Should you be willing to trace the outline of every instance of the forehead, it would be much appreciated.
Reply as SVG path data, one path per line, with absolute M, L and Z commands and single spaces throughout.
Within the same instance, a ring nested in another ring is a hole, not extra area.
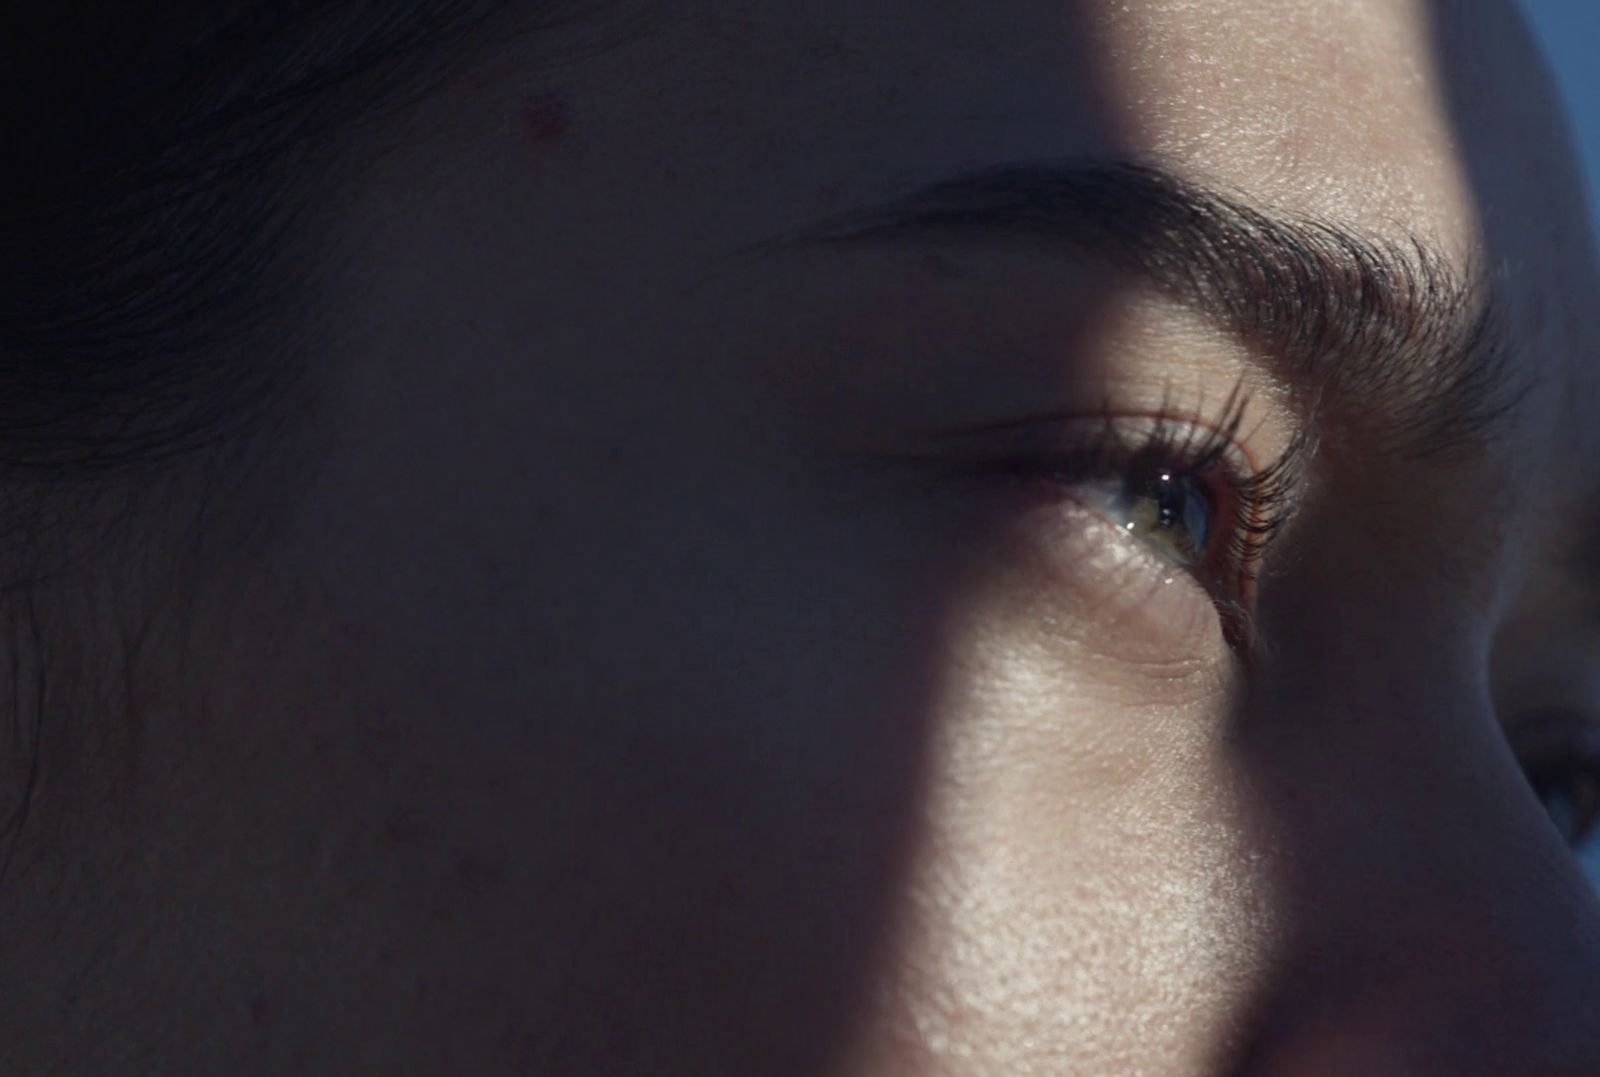
M 1111 61 L 1106 72 L 1136 149 L 1171 162 L 1175 170 L 1236 187 L 1253 200 L 1298 214 L 1330 219 L 1376 236 L 1422 235 L 1458 258 L 1476 251 L 1497 278 L 1520 361 L 1537 366 L 1548 397 L 1538 428 L 1557 432 L 1558 446 L 1595 448 L 1592 418 L 1599 402 L 1592 307 L 1596 278 L 1591 231 L 1567 131 L 1547 68 L 1520 13 L 1508 2 L 1445 6 L 1416 0 L 1230 0 L 1200 5 L 1171 0 L 1102 5 Z
M 1229 183 L 1281 208 L 1324 215 L 1373 231 L 1399 220 L 1450 247 L 1470 241 L 1470 182 L 1453 151 L 1452 124 L 1442 91 L 1436 34 L 1423 4 L 1385 0 L 1234 0 L 1197 5 L 1164 0 L 1100 5 L 1111 52 L 1105 76 L 1117 90 L 1117 106 L 1137 147 L 1211 180 Z
M 1154 156 L 1177 171 L 1229 185 L 1288 209 L 1311 209 L 1356 223 L 1422 219 L 1438 237 L 1470 227 L 1470 181 L 1461 167 L 1441 54 L 1442 36 L 1421 0 L 1003 0 L 979 5 L 938 0 L 817 0 L 803 5 L 771 0 L 699 0 L 670 8 L 607 66 L 606 76 L 629 71 L 628 87 L 607 81 L 608 97 L 652 96 L 655 107 L 695 122 L 665 128 L 679 147 L 685 134 L 717 147 L 702 159 L 805 180 L 828 169 L 835 184 L 869 183 L 928 168 L 995 161 L 1011 153 Z M 1509 79 L 1526 99 L 1527 56 L 1508 56 L 1496 74 L 1479 54 L 1470 77 Z
M 1557 193 L 1553 212 L 1569 209 L 1564 146 L 1537 59 L 1508 0 L 1453 8 L 1447 25 L 1425 0 L 1000 0 L 981 5 L 938 0 L 692 0 L 684 4 L 651 5 L 624 47 L 584 59 L 592 93 L 617 105 L 603 121 L 657 161 L 673 161 L 675 179 L 691 157 L 696 179 L 740 184 L 754 213 L 767 211 L 752 179 L 776 197 L 867 195 L 913 175 L 1042 154 L 1152 156 L 1181 174 L 1232 187 L 1284 210 L 1313 212 L 1379 231 L 1401 222 L 1450 248 L 1475 242 L 1476 205 L 1489 193 Z M 1525 168 L 1494 173 L 1488 162 L 1514 145 L 1516 157 L 1538 160 L 1536 181 Z
M 1447 21 L 1425 0 L 1004 0 L 981 4 L 942 0 L 691 0 L 685 4 L 636 6 L 622 46 L 589 52 L 554 76 L 571 91 L 586 159 L 585 187 L 597 201 L 641 207 L 639 219 L 626 222 L 628 242 L 657 240 L 673 251 L 729 250 L 843 206 L 867 203 L 964 169 L 1043 157 L 1144 158 L 1276 210 L 1325 218 L 1378 237 L 1422 236 L 1450 255 L 1479 250 L 1510 274 L 1511 309 L 1532 361 L 1550 365 L 1556 381 L 1590 376 L 1573 357 L 1590 350 L 1583 312 L 1594 278 L 1581 195 L 1540 61 L 1509 1 L 1452 6 Z M 521 70 L 549 70 L 544 49 L 536 46 Z M 675 213 L 648 217 L 650 203 L 674 205 Z

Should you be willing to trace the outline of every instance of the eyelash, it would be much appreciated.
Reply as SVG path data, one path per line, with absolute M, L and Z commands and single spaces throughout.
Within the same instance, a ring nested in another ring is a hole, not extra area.
M 1102 434 L 1090 443 L 1059 455 L 1055 462 L 1063 478 L 1075 481 L 1165 468 L 1198 477 L 1214 475 L 1226 490 L 1226 505 L 1212 504 L 1223 511 L 1219 530 L 1226 540 L 1224 565 L 1240 579 L 1252 578 L 1264 553 L 1287 520 L 1292 509 L 1290 467 L 1299 456 L 1293 451 L 1264 469 L 1257 467 L 1237 436 L 1250 401 L 1242 386 L 1236 386 L 1216 418 L 1182 416 L 1166 408 L 1152 415 L 1119 416 L 1107 409 L 1102 415 Z M 1146 420 L 1151 425 L 1143 432 L 1130 437 L 1126 420 L 1131 417 Z M 1250 471 L 1244 473 L 1234 458 L 1241 458 Z M 1213 554 L 1207 550 L 1207 569 Z
M 1132 413 L 1106 405 L 1097 413 L 1052 416 L 1007 426 L 1047 429 L 1041 445 L 1034 434 L 1034 444 L 987 462 L 983 469 L 1030 481 L 1044 480 L 1058 488 L 1072 489 L 1087 482 L 1165 470 L 1201 479 L 1212 492 L 1210 499 L 1215 515 L 1198 576 L 1235 630 L 1248 620 L 1249 597 L 1267 549 L 1293 514 L 1310 445 L 1301 433 L 1270 466 L 1258 468 L 1238 436 L 1251 400 L 1242 383 L 1236 384 L 1214 416 L 1192 415 L 1166 405 L 1155 411 Z M 1060 425 L 1099 419 L 1098 433 L 1061 444 Z M 1218 538 L 1224 543 L 1219 552 L 1209 548 Z

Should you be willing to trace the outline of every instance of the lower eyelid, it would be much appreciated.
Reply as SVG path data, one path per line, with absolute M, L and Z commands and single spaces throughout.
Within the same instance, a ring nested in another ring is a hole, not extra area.
M 1017 522 L 1046 587 L 1082 608 L 1084 623 L 1123 653 L 1138 652 L 1141 661 L 1212 660 L 1227 651 L 1224 627 L 1213 598 L 1194 576 L 1168 561 L 1140 540 L 1130 538 L 1109 518 L 1088 505 L 1058 491 L 1053 498 L 1035 494 L 1023 508 Z
M 1129 533 L 1096 504 L 1096 498 L 1080 496 L 1079 491 L 1099 489 L 1103 496 L 1116 496 L 1110 488 L 1120 483 L 1119 479 L 1091 479 L 1080 482 L 1067 479 L 1037 479 L 1041 487 L 1038 495 L 1045 500 L 1073 504 L 1097 517 L 1114 533 L 1118 541 L 1136 543 L 1150 553 L 1155 563 L 1166 570 L 1167 576 L 1186 576 L 1208 591 L 1221 592 L 1213 597 L 1243 607 L 1248 596 L 1248 567 L 1234 564 L 1233 547 L 1237 538 L 1239 508 L 1236 495 L 1229 484 L 1219 476 L 1209 490 L 1212 514 L 1209 521 L 1206 548 L 1199 564 L 1191 566 L 1180 564 L 1161 554 L 1139 535 Z

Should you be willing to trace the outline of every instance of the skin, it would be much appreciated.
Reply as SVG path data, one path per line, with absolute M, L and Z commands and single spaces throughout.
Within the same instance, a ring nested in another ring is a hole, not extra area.
M 582 35 L 512 42 L 360 145 L 312 238 L 323 254 L 307 410 L 195 549 L 152 539 L 149 571 L 60 589 L 45 625 L 140 623 L 139 647 L 109 627 L 52 662 L 53 712 L 2 927 L 1 1055 L 6 1072 L 326 1072 L 867 1075 L 1120 1074 L 1575 1074 L 1600 1072 L 1600 908 L 1523 778 L 1501 728 L 1554 701 L 1598 722 L 1594 609 L 1575 574 L 1582 495 L 1596 480 L 1593 273 L 1569 152 L 1536 57 L 1509 6 L 1330 0 L 1105 3 L 698 2 L 632 11 L 642 31 L 590 50 Z M 1328 431 L 1308 498 L 1255 597 L 1262 658 L 1245 669 L 1203 591 L 1066 496 L 1046 502 L 889 462 L 935 431 L 1058 407 L 1209 408 L 1244 381 L 1251 454 L 1280 453 L 1300 419 L 1240 340 L 1126 277 L 1024 251 L 917 248 L 736 256 L 747 243 L 965 168 L 1054 155 L 1143 157 L 1268 206 L 1511 266 L 1508 309 L 1534 388 L 1492 452 L 1408 463 L 1379 453 L 1353 424 Z

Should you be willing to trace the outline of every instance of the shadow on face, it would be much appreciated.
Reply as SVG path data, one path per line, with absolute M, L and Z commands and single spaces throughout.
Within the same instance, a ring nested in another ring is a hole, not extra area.
M 1277 908 L 1287 927 L 1248 1018 L 1243 1046 L 1219 1061 L 1218 1072 L 1243 1074 L 1402 1073 L 1580 1073 L 1600 1066 L 1600 1038 L 1582 1014 L 1596 996 L 1599 955 L 1593 897 L 1527 790 L 1505 732 L 1553 699 L 1578 737 L 1593 721 L 1592 605 L 1550 596 L 1592 592 L 1583 546 L 1594 541 L 1581 494 L 1594 475 L 1566 464 L 1592 455 L 1593 333 L 1580 312 L 1596 281 L 1587 220 L 1555 99 L 1526 28 L 1508 4 L 1466 9 L 1426 6 L 1426 67 L 1433 69 L 1451 157 L 1468 193 L 1462 248 L 1477 259 L 1479 303 L 1491 307 L 1505 340 L 1493 360 L 1524 383 L 1501 428 L 1478 429 L 1463 450 L 1406 459 L 1333 451 L 1325 493 L 1308 504 L 1303 528 L 1333 536 L 1279 584 L 1299 605 L 1280 614 L 1277 657 L 1263 669 L 1237 719 L 1236 757 L 1254 796 L 1249 814 L 1264 846 L 1276 850 Z M 1406 523 L 1407 506 L 1429 505 L 1441 487 L 1464 512 L 1435 517 L 1450 531 L 1433 538 Z M 1520 580 L 1477 615 L 1461 600 L 1496 572 Z M 1493 531 L 1507 548 L 1500 561 L 1460 562 L 1476 540 Z M 1365 545 L 1342 520 L 1354 512 L 1395 523 Z M 1383 546 L 1404 542 L 1432 551 L 1411 570 Z M 1411 583 L 1430 574 L 1450 589 L 1429 594 Z M 1515 523 L 1532 505 L 1537 525 Z
M 198 1072 L 311 1067 L 604 1074 L 1527 1073 L 1600 1070 L 1582 1004 L 1596 992 L 1596 910 L 1504 745 L 1488 680 L 1496 635 L 1552 518 L 1551 458 L 1576 458 L 1591 405 L 1574 293 L 1592 286 L 1590 255 L 1558 216 L 1579 214 L 1546 108 L 1512 87 L 1528 65 L 1501 15 L 1327 3 L 1263 16 L 1256 4 L 1020 2 L 987 6 L 838 3 L 637 7 L 638 27 L 602 51 L 513 44 L 384 131 L 335 211 L 316 216 L 319 339 L 305 439 L 317 466 L 261 471 L 295 496 L 272 546 L 234 557 L 222 532 L 183 623 L 156 623 L 139 668 L 139 738 L 99 722 L 51 723 L 56 800 L 113 806 L 36 840 L 2 951 L 41 976 L 0 1001 L 44 1032 L 0 1038 L 11 1069 L 39 1072 L 65 1057 L 41 1006 L 70 995 L 85 1027 L 79 1072 L 106 1072 L 138 1049 Z M 1477 245 L 1504 296 L 1491 323 L 1467 254 Z M 141 972 L 185 968 L 156 1006 Z M 1470 373 L 1498 357 L 1504 385 Z

